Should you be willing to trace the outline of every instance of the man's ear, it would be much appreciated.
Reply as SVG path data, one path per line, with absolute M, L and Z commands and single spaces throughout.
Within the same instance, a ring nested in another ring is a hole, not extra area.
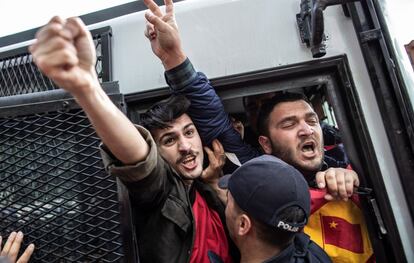
M 241 214 L 239 217 L 238 222 L 238 235 L 240 236 L 244 236 L 250 232 L 252 227 L 252 223 L 249 217 L 245 214 Z
M 263 150 L 266 154 L 272 154 L 272 145 L 270 139 L 266 136 L 260 135 L 262 136 L 259 136 L 258 140 Z

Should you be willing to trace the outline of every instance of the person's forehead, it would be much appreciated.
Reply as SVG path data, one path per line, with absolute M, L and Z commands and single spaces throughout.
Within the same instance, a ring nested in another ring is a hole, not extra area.
M 287 116 L 300 116 L 305 115 L 309 113 L 315 113 L 313 109 L 310 104 L 303 100 L 297 100 L 299 101 L 285 102 L 278 103 L 273 109 L 271 114 L 274 119 L 275 117 L 279 119 L 283 118 Z
M 155 129 L 151 132 L 156 140 L 164 135 L 168 133 L 178 133 L 182 132 L 185 127 L 190 127 L 194 125 L 191 119 L 187 114 L 184 114 L 179 117 L 173 120 L 173 121 L 169 123 L 169 127 L 167 127 L 163 129 Z

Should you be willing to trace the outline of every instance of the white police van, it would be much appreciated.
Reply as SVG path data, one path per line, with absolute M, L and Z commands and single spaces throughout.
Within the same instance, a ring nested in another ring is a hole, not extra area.
M 364 186 L 372 188 L 373 192 L 363 203 L 369 231 L 377 262 L 412 262 L 414 258 L 414 178 L 414 83 L 413 70 L 392 29 L 387 1 L 319 0 L 189 0 L 176 2 L 175 11 L 185 51 L 197 69 L 205 73 L 211 80 L 230 114 L 244 117 L 243 97 L 282 90 L 301 90 L 323 108 L 323 113 L 329 122 L 339 127 L 347 153 Z M 106 174 L 99 159 L 98 146 L 99 141 L 82 112 L 70 97 L 41 74 L 33 64 L 27 50 L 37 28 L 0 38 L 0 234 L 4 236 L 14 229 L 21 229 L 28 235 L 27 240 L 38 244 L 33 260 L 37 262 L 119 262 L 139 262 L 128 198 L 124 187 Z M 98 56 L 97 70 L 103 85 L 114 101 L 132 120 L 137 121 L 141 112 L 154 102 L 168 96 L 163 67 L 153 54 L 143 32 L 145 25 L 143 1 L 136 1 L 81 16 L 94 35 Z

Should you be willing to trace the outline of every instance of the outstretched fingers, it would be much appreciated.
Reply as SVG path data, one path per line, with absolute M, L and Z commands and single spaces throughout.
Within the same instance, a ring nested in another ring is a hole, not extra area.
M 11 262 L 16 262 L 17 257 L 23 240 L 23 233 L 19 231 L 15 236 L 15 237 L 8 252 L 8 257 Z
M 165 9 L 167 15 L 175 16 L 174 15 L 174 8 L 173 1 L 171 0 L 166 0 L 164 1 L 166 9 L 166 11 Z
M 34 244 L 30 244 L 19 258 L 16 263 L 25 263 L 29 262 L 29 260 L 34 251 L 35 247 Z
M 17 234 L 16 232 L 12 232 L 9 236 L 3 248 L 3 250 L 2 250 L 0 255 L 3 256 L 7 256 L 10 250 L 15 239 Z
M 159 17 L 155 15 L 150 11 L 148 11 L 145 13 L 145 17 L 149 23 L 151 23 L 155 28 L 161 32 L 167 32 L 169 28 L 168 29 L 168 24 L 165 22 Z
M 35 248 L 34 244 L 30 244 L 25 250 L 21 256 L 17 259 L 21 246 L 24 237 L 23 233 L 20 231 L 18 232 L 12 232 L 9 236 L 3 249 L 1 252 L 0 256 L 4 256 L 11 262 L 21 263 L 25 263 L 29 262 L 29 260 Z M 1 246 L 1 236 L 0 238 L 0 248 Z
M 152 13 L 158 17 L 162 17 L 163 15 L 161 10 L 157 4 L 152 0 L 144 0 L 144 3 Z

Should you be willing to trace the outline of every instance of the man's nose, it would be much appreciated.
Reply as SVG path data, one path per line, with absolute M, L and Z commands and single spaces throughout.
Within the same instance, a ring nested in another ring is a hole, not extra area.
M 314 132 L 314 128 L 312 126 L 305 122 L 304 122 L 300 125 L 299 136 L 309 136 L 313 134 Z
M 181 139 L 178 144 L 178 148 L 179 152 L 183 152 L 185 153 L 190 151 L 191 149 L 191 144 L 188 140 L 184 139 Z

